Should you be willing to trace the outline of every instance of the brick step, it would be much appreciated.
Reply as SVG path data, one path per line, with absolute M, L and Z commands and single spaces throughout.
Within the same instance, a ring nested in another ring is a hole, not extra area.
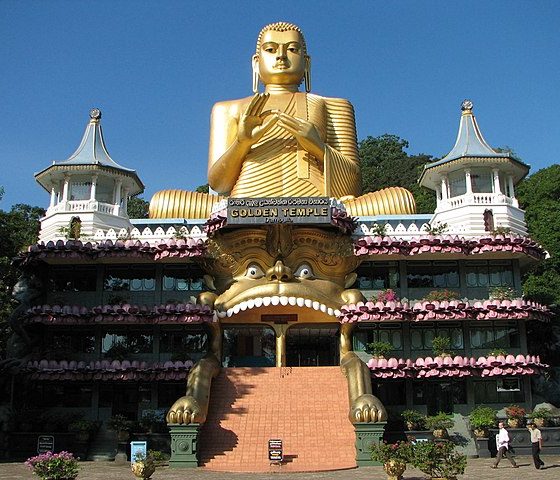
M 354 430 L 348 419 L 347 383 L 339 367 L 246 368 L 225 368 L 213 382 L 208 419 L 201 432 L 199 448 L 202 465 L 209 470 L 249 472 L 272 472 L 336 470 L 355 467 Z M 268 439 L 282 438 L 285 460 L 285 464 L 281 466 L 270 465 L 268 459 Z

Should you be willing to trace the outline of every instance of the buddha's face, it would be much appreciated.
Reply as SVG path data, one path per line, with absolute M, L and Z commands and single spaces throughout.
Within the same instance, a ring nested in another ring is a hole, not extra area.
M 259 55 L 254 57 L 254 61 L 258 62 L 258 70 L 261 81 L 266 85 L 270 84 L 287 85 L 300 85 L 305 71 L 306 63 L 306 57 L 303 51 L 302 40 L 299 32 L 291 30 L 282 32 L 269 30 L 263 33 Z

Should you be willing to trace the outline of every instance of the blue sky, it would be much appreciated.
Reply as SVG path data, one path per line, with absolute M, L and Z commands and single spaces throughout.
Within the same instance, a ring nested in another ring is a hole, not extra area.
M 100 107 L 106 143 L 112 158 L 123 166 L 136 169 L 147 188 L 145 198 L 164 188 L 193 188 L 206 182 L 209 113 L 214 102 L 251 95 L 250 61 L 259 29 L 267 23 L 282 20 L 298 23 L 304 31 L 312 61 L 313 92 L 324 95 L 349 98 L 356 110 L 359 139 L 391 132 L 409 140 L 411 153 L 425 153 L 440 157 L 449 152 L 455 140 L 462 99 L 472 98 L 481 130 L 492 146 L 510 146 L 534 171 L 558 162 L 560 83 L 560 1 L 459 1 L 263 1 L 95 0 L 0 0 L 0 55 L 2 70 L 0 77 L 0 184 L 6 191 L 0 207 L 5 210 L 17 202 L 47 207 L 49 198 L 32 176 L 55 160 L 67 159 L 79 144 L 91 107 Z

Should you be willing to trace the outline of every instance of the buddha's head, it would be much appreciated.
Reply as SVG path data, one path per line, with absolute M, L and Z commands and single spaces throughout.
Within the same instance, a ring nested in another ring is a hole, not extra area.
M 256 83 L 259 78 L 264 85 L 274 84 L 287 86 L 300 85 L 305 78 L 306 84 L 306 91 L 310 90 L 309 78 L 310 58 L 307 54 L 305 39 L 299 27 L 293 24 L 284 22 L 277 22 L 264 27 L 259 34 L 256 46 L 256 52 L 253 58 L 253 90 L 256 91 Z

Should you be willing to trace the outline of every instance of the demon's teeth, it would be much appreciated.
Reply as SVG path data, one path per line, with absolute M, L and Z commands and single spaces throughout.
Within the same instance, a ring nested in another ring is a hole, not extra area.
M 275 306 L 279 305 L 280 301 L 280 298 L 277 296 L 273 296 L 271 299 L 271 303 L 274 307 Z
M 327 311 L 327 309 L 326 305 L 322 304 L 320 306 L 320 311 L 324 313 L 328 312 Z
M 251 309 L 255 307 L 256 303 L 256 300 L 254 299 L 249 299 L 247 302 L 247 308 Z
M 312 308 L 312 302 L 313 304 L 312 300 L 308 299 L 306 299 L 305 298 L 304 303 L 307 308 Z
M 226 317 L 227 313 L 228 312 L 222 311 L 218 311 L 216 312 L 218 317 L 218 318 L 222 318 Z
M 327 307 L 327 314 L 331 316 L 332 316 L 334 311 L 333 310 L 333 309 L 329 307 L 328 309 Z
M 228 309 L 227 312 L 227 316 L 230 317 L 233 315 L 233 309 Z
M 312 304 L 312 308 L 315 310 L 319 310 L 320 306 L 320 303 L 316 301 L 315 300 Z
M 271 302 L 271 297 L 263 297 L 263 306 L 269 306 Z
M 294 306 L 296 305 L 296 298 L 294 297 L 289 297 L 288 300 L 289 305 Z
M 304 302 L 305 302 L 304 298 L 298 297 L 296 300 L 296 302 L 297 306 L 302 307 L 304 306 Z
M 252 298 L 241 302 L 225 311 L 216 310 L 214 313 L 214 319 L 228 317 L 238 314 L 239 312 L 261 307 L 262 306 L 267 307 L 271 305 L 276 306 L 280 305 L 285 306 L 289 305 L 292 306 L 305 307 L 328 314 L 330 316 L 338 317 L 340 314 L 340 310 L 334 309 L 323 304 L 317 301 L 300 297 L 274 296 L 262 297 Z
M 288 304 L 288 297 L 282 296 L 280 298 L 280 304 L 283 306 L 287 306 Z
M 263 298 L 261 297 L 259 297 L 255 299 L 254 303 L 255 307 L 260 308 L 263 304 Z
M 243 311 L 247 310 L 247 302 L 244 301 L 239 304 L 239 307 L 242 312 Z
M 340 310 L 335 309 L 333 313 L 334 313 L 334 316 L 338 317 L 340 314 L 341 313 Z

